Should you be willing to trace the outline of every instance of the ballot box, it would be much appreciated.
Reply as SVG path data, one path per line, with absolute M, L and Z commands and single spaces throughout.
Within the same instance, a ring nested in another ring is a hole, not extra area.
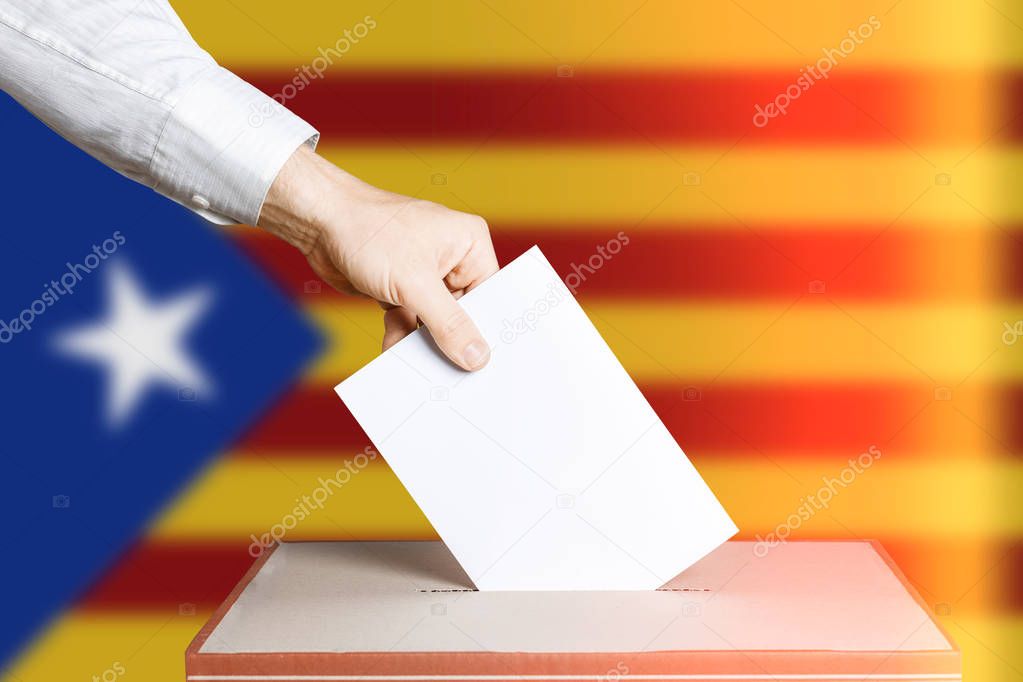
M 770 546 L 737 540 L 725 544 L 657 591 L 475 591 L 446 547 L 440 542 L 320 542 L 279 544 L 261 556 L 196 637 L 185 654 L 188 680 L 245 680 L 387 682 L 643 681 L 674 680 L 901 680 L 961 680 L 960 652 L 880 545 L 870 541 L 801 541 Z

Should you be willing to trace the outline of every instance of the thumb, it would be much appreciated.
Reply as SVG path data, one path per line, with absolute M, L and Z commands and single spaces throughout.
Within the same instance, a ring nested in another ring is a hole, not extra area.
M 486 365 L 490 358 L 490 348 L 469 316 L 448 290 L 442 281 L 438 279 L 417 288 L 405 306 L 417 315 L 427 328 L 440 349 L 452 362 L 466 370 L 475 371 Z

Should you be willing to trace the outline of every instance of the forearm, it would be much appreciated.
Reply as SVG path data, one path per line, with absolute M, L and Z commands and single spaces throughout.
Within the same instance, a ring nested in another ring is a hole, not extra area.
M 321 238 L 325 224 L 332 218 L 344 223 L 345 207 L 357 198 L 362 182 L 325 160 L 309 148 L 304 147 L 297 150 L 284 165 L 267 193 L 257 225 L 286 241 L 307 255 Z
M 34 0 L 30 11 L 14 0 L 0 0 L 0 86 L 68 140 L 122 173 L 149 186 L 216 222 L 246 222 L 259 225 L 302 250 L 314 271 L 335 288 L 376 298 L 386 310 L 384 346 L 395 342 L 423 321 L 450 360 L 468 370 L 481 368 L 489 359 L 488 345 L 456 300 L 498 269 L 487 226 L 482 218 L 372 187 L 314 154 L 317 132 L 273 100 L 219 66 L 194 43 L 165 0 L 69 3 L 64 0 Z
M 281 167 L 302 142 L 315 142 L 316 131 L 275 102 L 218 65 L 193 41 L 165 1 L 108 0 L 102 3 L 70 3 L 59 0 L 34 0 L 30 9 L 18 1 L 0 0 L 0 87 L 72 143 L 124 175 L 146 185 L 216 222 L 256 222 L 264 196 Z
M 308 147 L 298 149 L 284 165 L 267 193 L 257 225 L 286 241 L 308 257 L 314 256 L 317 245 L 327 247 L 335 257 L 345 259 L 359 251 L 401 214 L 419 215 L 413 208 L 432 207 L 436 213 L 464 215 L 431 203 L 392 193 L 372 186 L 333 164 Z M 421 220 L 430 220 L 425 216 Z

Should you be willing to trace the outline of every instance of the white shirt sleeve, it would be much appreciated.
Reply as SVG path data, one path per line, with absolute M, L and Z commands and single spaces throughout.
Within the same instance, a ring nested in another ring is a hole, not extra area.
M 284 163 L 302 143 L 316 146 L 317 131 L 272 99 L 217 64 L 192 38 L 166 0 L 0 0 L 0 87 L 65 138 L 112 168 L 218 223 L 256 223 L 267 191 Z

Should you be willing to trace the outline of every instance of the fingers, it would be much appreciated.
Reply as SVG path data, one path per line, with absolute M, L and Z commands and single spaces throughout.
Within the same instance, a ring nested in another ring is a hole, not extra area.
M 488 233 L 484 222 L 482 235 L 474 241 L 472 246 L 461 262 L 452 269 L 444 279 L 449 289 L 470 291 L 499 270 L 497 259 Z
M 467 370 L 474 371 L 486 365 L 490 357 L 490 349 L 477 328 L 441 280 L 428 280 L 409 293 L 407 307 L 411 314 L 417 315 L 421 319 L 442 352 L 455 364 Z
M 390 307 L 385 310 L 384 319 L 385 331 L 381 350 L 385 351 L 406 336 L 418 328 L 416 315 L 407 309 L 399 307 Z
M 406 336 L 419 328 L 419 321 L 416 315 L 408 309 L 380 302 L 380 304 L 384 311 L 384 321 L 385 331 L 382 344 L 382 351 L 386 351 Z M 455 300 L 459 299 L 466 293 L 464 289 L 450 291 Z

